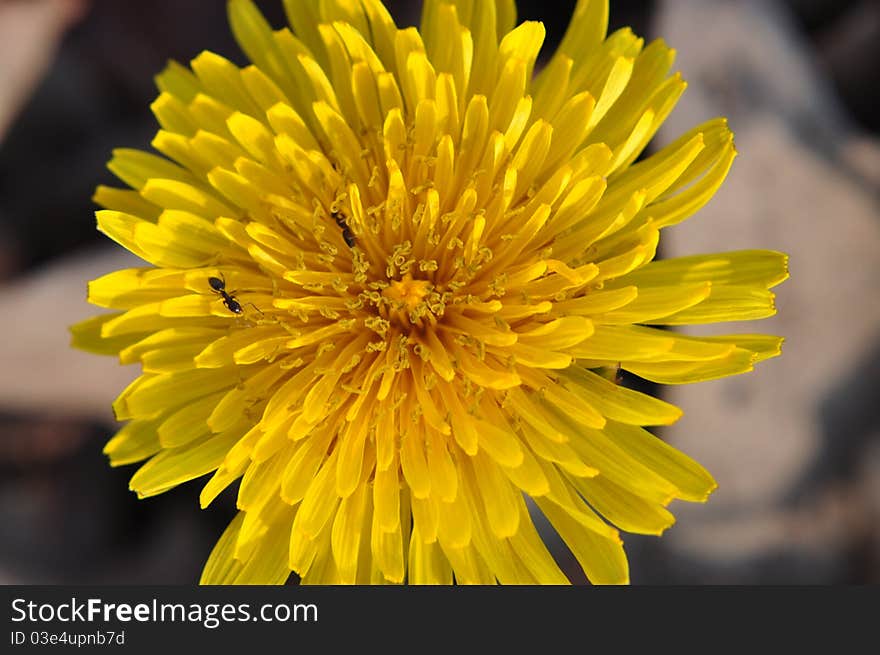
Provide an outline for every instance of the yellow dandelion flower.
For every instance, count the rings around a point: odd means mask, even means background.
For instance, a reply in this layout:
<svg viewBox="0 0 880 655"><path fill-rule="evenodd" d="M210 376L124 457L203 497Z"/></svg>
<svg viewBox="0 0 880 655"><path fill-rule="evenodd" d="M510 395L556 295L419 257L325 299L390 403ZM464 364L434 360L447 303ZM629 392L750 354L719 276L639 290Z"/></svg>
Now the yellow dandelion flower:
<svg viewBox="0 0 880 655"><path fill-rule="evenodd" d="M681 76L669 74L674 52L659 40L646 45L627 28L607 36L607 1L579 0L564 40L543 71L533 72L545 29L537 21L516 25L514 1L425 0L420 29L399 29L379 0L285 1L290 27L274 31L249 0L229 1L232 30L252 63L243 68L205 51L186 68L173 62L156 78L160 92L152 107L161 127L151 145L164 156L117 149L108 167L131 189L97 188L97 228L150 265L114 272L89 283L89 301L112 310L73 327L74 345L142 365L142 373L114 402L116 417L126 423L105 449L113 466L148 460L131 478L131 489L146 498L212 472L200 495L203 508L240 477L237 514L214 548L201 577L204 583L283 583L293 570L306 583L566 583L534 526L526 499L549 520L594 583L626 583L629 569L618 530L658 535L673 523L670 500L704 501L716 485L705 469L643 428L675 422L679 408L616 384L602 372L619 367L658 383L689 383L750 371L756 362L779 354L781 338L762 335L687 337L655 326L764 318L775 312L771 288L787 277L786 256L770 251L741 251L653 262L661 230L697 212L720 186L736 154L725 120L709 120L645 160L634 163L685 89Z"/></svg>

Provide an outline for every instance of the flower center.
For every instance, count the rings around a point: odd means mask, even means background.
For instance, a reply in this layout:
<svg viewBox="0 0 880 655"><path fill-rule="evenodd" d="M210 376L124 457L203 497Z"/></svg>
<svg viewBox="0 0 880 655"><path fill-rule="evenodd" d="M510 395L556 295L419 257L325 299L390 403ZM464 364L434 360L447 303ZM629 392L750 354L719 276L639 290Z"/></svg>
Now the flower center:
<svg viewBox="0 0 880 655"><path fill-rule="evenodd" d="M438 305L439 296L430 281L422 279L415 279L408 273L399 280L393 280L382 292L389 319L403 328L424 327L426 323L434 324L442 313L442 306Z"/></svg>
<svg viewBox="0 0 880 655"><path fill-rule="evenodd" d="M383 291L383 295L388 299L395 303L404 305L408 311L415 310L423 301L430 289L430 283L425 280L414 280L411 275L407 274L402 280L391 282L390 286Z"/></svg>

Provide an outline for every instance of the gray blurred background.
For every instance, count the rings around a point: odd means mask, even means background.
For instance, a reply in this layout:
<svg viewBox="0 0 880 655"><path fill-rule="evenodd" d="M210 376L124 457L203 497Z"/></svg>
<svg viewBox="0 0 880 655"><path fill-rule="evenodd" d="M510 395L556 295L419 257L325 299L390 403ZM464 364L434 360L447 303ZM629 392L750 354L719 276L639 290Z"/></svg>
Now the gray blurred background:
<svg viewBox="0 0 880 655"><path fill-rule="evenodd" d="M612 29L628 24L649 39L661 36L680 53L676 65L691 85L652 148L656 149L697 123L720 114L729 116L740 154L724 187L698 216L663 233L661 257L748 248L770 248L790 253L792 278L777 289L779 316L761 323L722 325L715 332L768 332L787 336L784 354L747 375L709 383L659 389L631 377L625 383L661 395L685 409L684 419L661 435L712 470L720 486L707 505L674 505L679 522L661 538L627 536L633 582L639 584L827 584L880 582L880 310L877 294L880 270L880 5L874 0L659 0L652 2L611 0ZM185 62L206 48L244 63L227 29L224 0L0 0L0 311L0 583L194 583L218 534L234 513L234 494L226 492L207 512L198 510L198 482L143 502L126 490L133 467L110 469L100 449L114 431L109 404L135 372L106 359L69 350L66 326L95 312L84 301L86 280L136 261L95 232L91 196L97 183L115 184L104 166L113 147L147 147L157 127L147 107L155 96L152 78L170 57ZM539 19L548 27L545 57L562 37L573 4L519 0L520 19ZM418 2L386 2L400 26L418 23ZM275 26L284 23L279 0L257 2ZM575 582L584 581L573 560L558 548L559 561Z"/></svg>

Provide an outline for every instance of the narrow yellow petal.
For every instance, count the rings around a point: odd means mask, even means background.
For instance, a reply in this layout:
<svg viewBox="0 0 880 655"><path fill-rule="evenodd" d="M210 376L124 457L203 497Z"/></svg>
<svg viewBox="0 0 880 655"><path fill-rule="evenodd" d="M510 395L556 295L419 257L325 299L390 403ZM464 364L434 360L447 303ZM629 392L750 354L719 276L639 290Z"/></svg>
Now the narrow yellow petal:
<svg viewBox="0 0 880 655"><path fill-rule="evenodd" d="M164 130L188 136L192 136L196 131L196 126L189 114L186 104L172 94L162 92L150 106L159 123Z"/></svg>
<svg viewBox="0 0 880 655"><path fill-rule="evenodd" d="M464 492L456 495L452 502L447 502L437 499L432 500L436 504L438 540L445 546L456 548L462 548L467 546L471 543L473 527L475 518L465 501Z"/></svg>
<svg viewBox="0 0 880 655"><path fill-rule="evenodd" d="M162 210L152 203L144 199L137 191L121 189L99 185L92 198L93 202L106 209L113 210L132 215L138 216L154 222Z"/></svg>
<svg viewBox="0 0 880 655"><path fill-rule="evenodd" d="M708 297L696 304L666 316L659 322L669 325L678 325L698 323L707 323L761 319L776 315L775 294L767 290L746 286L713 285Z"/></svg>
<svg viewBox="0 0 880 655"><path fill-rule="evenodd" d="M567 585L569 581L549 552L541 537L535 528L524 502L520 505L520 528L514 536L509 539L510 545L515 553L534 576L538 584Z"/></svg>
<svg viewBox="0 0 880 655"><path fill-rule="evenodd" d="M389 467L383 470L377 470L373 487L373 500L375 520L380 529L389 533L398 527L400 520L400 481L397 467Z"/></svg>
<svg viewBox="0 0 880 655"><path fill-rule="evenodd" d="M519 386L521 379L517 373L505 370L498 365L492 365L488 360L482 361L462 348L456 348L455 353L459 369L463 374L477 384L491 389L502 390Z"/></svg>
<svg viewBox="0 0 880 655"><path fill-rule="evenodd" d="M525 344L552 350L561 350L570 349L590 338L594 331L594 322L580 316L569 316L552 320L524 333L519 333L519 341Z"/></svg>
<svg viewBox="0 0 880 655"><path fill-rule="evenodd" d="M162 449L157 431L158 419L148 419L131 421L122 428L116 434L105 446L103 452L109 457L111 466L119 466L140 461L157 453Z"/></svg>
<svg viewBox="0 0 880 655"><path fill-rule="evenodd" d="M569 478L572 483L590 504L606 519L621 529L634 533L660 535L675 522L674 516L660 505L647 501L600 475L592 478Z"/></svg>
<svg viewBox="0 0 880 655"><path fill-rule="evenodd" d="M238 536L244 517L243 513L239 512L231 522L213 548L205 565L199 581L201 585L208 585L225 584L229 581L235 579L243 567L243 563L234 558L234 551Z"/></svg>
<svg viewBox="0 0 880 655"><path fill-rule="evenodd" d="M598 474L598 470L585 464L579 455L569 445L547 437L544 433L531 426L525 426L522 430L524 436L530 447L539 458L558 464L562 469L579 477L592 477ZM555 427L550 429L555 431Z"/></svg>
<svg viewBox="0 0 880 655"><path fill-rule="evenodd" d="M333 434L330 430L320 431L316 436L305 441L304 446L297 449L287 464L282 475L280 495L288 504L295 504L303 500L326 456L326 451Z"/></svg>
<svg viewBox="0 0 880 655"><path fill-rule="evenodd" d="M578 523L552 503L538 499L538 503L542 511L565 542L580 564L592 584L629 584L629 572L628 563L621 544L602 537L591 531L582 529Z"/></svg>
<svg viewBox="0 0 880 655"><path fill-rule="evenodd" d="M682 257L652 262L616 282L616 284L633 284L641 286L661 286L702 282L711 282L715 284L741 286L758 286L769 289L788 278L788 256L780 252L761 250L744 250L721 253Z"/></svg>
<svg viewBox="0 0 880 655"><path fill-rule="evenodd" d="M409 544L408 567L408 583L418 585L452 585L453 577L452 569L437 542L425 542L414 526Z"/></svg>
<svg viewBox="0 0 880 655"><path fill-rule="evenodd" d="M630 456L668 480L677 488L676 497L691 501L704 502L717 485L714 479L700 464L641 427L627 425L617 422L609 421L604 431L610 439Z"/></svg>
<svg viewBox="0 0 880 655"><path fill-rule="evenodd" d="M441 547L446 558L451 564L456 584L463 585L485 585L496 584L496 579L492 572L475 548L471 545L458 548L440 543Z"/></svg>
<svg viewBox="0 0 880 655"><path fill-rule="evenodd" d="M200 369L142 376L133 384L129 393L124 392L120 397L121 401L113 405L119 420L136 416L150 416L173 407L178 407L204 395L234 386L238 379L235 369L221 368L208 370Z"/></svg>
<svg viewBox="0 0 880 655"><path fill-rule="evenodd" d="M227 488L244 473L247 465L242 465L236 469L228 469L222 464L215 472L203 488L199 496L200 508L205 509Z"/></svg>
<svg viewBox="0 0 880 655"><path fill-rule="evenodd" d="M472 456L477 452L479 440L477 429L470 415L461 403L457 395L457 391L449 385L439 383L438 387L449 414L453 435L458 446L467 454Z"/></svg>
<svg viewBox="0 0 880 655"><path fill-rule="evenodd" d="M371 533L370 548L373 560L373 565L378 567L384 580L397 584L403 583L406 570L406 566L403 547L404 543L404 538L399 521L396 528L390 531L384 531L378 525L374 516Z"/></svg>
<svg viewBox="0 0 880 655"><path fill-rule="evenodd" d="M478 504L482 506L485 512L492 530L497 537L501 538L513 536L517 531L519 524L518 493L506 478L496 462L479 452L470 461L470 467L463 467L464 475L470 479L471 494L478 494Z"/></svg>
<svg viewBox="0 0 880 655"><path fill-rule="evenodd" d="M639 287L637 296L633 301L618 309L612 310L598 317L596 322L619 325L649 322L649 321L665 323L664 318L692 307L706 300L714 292L711 283L695 283L664 287Z"/></svg>
<svg viewBox="0 0 880 655"><path fill-rule="evenodd" d="M189 69L172 60L167 65L164 70L155 77L156 84L160 91L168 93L176 97L185 102L191 101L194 96L201 90L201 86L196 77Z"/></svg>
<svg viewBox="0 0 880 655"><path fill-rule="evenodd" d="M175 179L189 183L195 182L195 178L184 169L161 157L137 150L127 149L115 149L113 153L113 157L107 166L117 177L134 189L142 189L148 180L155 178L164 179Z"/></svg>
<svg viewBox="0 0 880 655"><path fill-rule="evenodd" d="M348 425L344 432L340 435L338 448L339 456L337 460L336 481L336 492L339 497L345 499L361 486L361 479L363 471L365 446L366 446L368 426L365 421L356 421Z"/></svg>
<svg viewBox="0 0 880 655"><path fill-rule="evenodd" d="M366 484L361 484L348 496L342 500L336 513L331 535L331 544L333 554L342 584L355 584L357 573L358 555L364 528L364 518L366 513L369 496Z"/></svg>
<svg viewBox="0 0 880 655"><path fill-rule="evenodd" d="M661 400L618 385L590 371L577 367L572 367L565 372L565 380L570 391L596 407L602 415L615 420L635 425L668 425L679 419L682 414L681 410L674 406Z"/></svg>
<svg viewBox="0 0 880 655"><path fill-rule="evenodd" d="M743 373L753 370L755 359L754 355L749 351L741 349L735 349L727 356L706 361L631 362L625 361L621 363L622 367L646 379L665 384L683 384L710 380Z"/></svg>
<svg viewBox="0 0 880 655"><path fill-rule="evenodd" d="M520 59L526 63L526 79L531 79L535 62L544 40L546 32L543 24L536 21L524 21L502 37L498 46L498 56L499 62L512 59Z"/></svg>
<svg viewBox="0 0 880 655"><path fill-rule="evenodd" d="M599 291L589 291L586 295L554 303L553 307L554 311L562 315L569 314L588 316L595 314L603 314L625 306L632 302L638 295L638 288L634 286L627 286L622 288Z"/></svg>
<svg viewBox="0 0 880 655"><path fill-rule="evenodd" d="M172 448L183 445L209 433L210 429L205 421L219 400L225 392L221 392L208 395L201 399L190 402L183 408L173 413L157 427L160 442L164 448Z"/></svg>
<svg viewBox="0 0 880 655"><path fill-rule="evenodd" d="M137 471L130 481L130 489L136 492L140 498L157 495L184 482L197 478L217 468L222 462L228 450L242 435L243 430L234 428L224 433L204 437L180 447L164 450L154 457Z"/></svg>
<svg viewBox="0 0 880 655"><path fill-rule="evenodd" d="M249 516L260 514L262 508L267 506L268 501L277 501L281 474L290 455L296 449L297 445L286 443L281 453L274 452L266 458L256 459L249 465L238 491L237 507L248 512ZM262 438L271 433L267 431ZM246 539L240 537L240 542ZM259 440L254 448L259 445ZM241 531L245 532L246 526Z"/></svg>
<svg viewBox="0 0 880 655"><path fill-rule="evenodd" d="M647 210L657 227L667 227L678 223L691 216L704 206L714 195L723 182L737 154L731 139L718 157L705 172L699 180L685 190L650 205Z"/></svg>
<svg viewBox="0 0 880 655"><path fill-rule="evenodd" d="M573 434L569 443L587 465L598 470L603 475L645 498L664 505L676 496L676 487L649 468L644 466L617 446L604 431L583 428L578 434ZM563 417L557 415L558 419L564 421Z"/></svg>
<svg viewBox="0 0 880 655"><path fill-rule="evenodd" d="M266 530L259 540L254 543L243 566L234 579L227 580L227 584L277 585L284 584L291 573L286 555L289 543L288 536L289 527L295 510L278 501L264 515Z"/></svg>
<svg viewBox="0 0 880 655"><path fill-rule="evenodd" d="M422 499L412 496L411 499L411 507L413 523L413 534L417 532L425 543L429 543L436 542L437 538L438 528L437 504L429 499Z"/></svg>
<svg viewBox="0 0 880 655"><path fill-rule="evenodd" d="M534 497L544 495L550 492L550 488L549 483L546 478L531 451L526 448L522 448L523 456L523 460L517 467L502 467L505 474L514 485L525 492Z"/></svg>
<svg viewBox="0 0 880 655"><path fill-rule="evenodd" d="M232 31L237 41L250 60L282 87L291 89L292 82L283 58L283 54L273 36L271 27L251 0L231 0L228 4L228 13Z"/></svg>
<svg viewBox="0 0 880 655"><path fill-rule="evenodd" d="M596 408L600 406L593 398L585 398L583 394L578 394L577 390L571 391L559 385L551 383L548 387L542 387L544 404L564 413L580 425L593 428L602 428L605 423L605 416Z"/></svg>
<svg viewBox="0 0 880 655"><path fill-rule="evenodd" d="M517 436L512 432L506 422L502 418L498 424L493 421L476 421L476 425L479 446L497 463L511 468L519 466L523 460L523 451Z"/></svg>
<svg viewBox="0 0 880 655"><path fill-rule="evenodd" d="M400 455L401 469L415 499L427 499L431 489L431 480L426 459L424 435L419 430L412 429L401 438Z"/></svg>
<svg viewBox="0 0 880 655"><path fill-rule="evenodd" d="M247 92L242 81L238 67L228 60L214 53L207 51L203 51L191 61L191 67L201 83L209 93L230 107L254 115L259 115L259 109ZM240 0L235 1L241 4Z"/></svg>
<svg viewBox="0 0 880 655"><path fill-rule="evenodd" d="M752 352L755 357L755 363L777 356L781 353L782 345L784 338L770 335L754 334L735 334L729 335L696 338L698 341L715 344L731 344L748 351Z"/></svg>
<svg viewBox="0 0 880 655"><path fill-rule="evenodd" d="M459 3L460 15L463 24L469 28L474 40L474 54L469 89L470 95L487 94L491 92L492 84L497 65L498 42L496 8L496 2L479 2L473 4L470 16L462 15L461 11L463 3Z"/></svg>
<svg viewBox="0 0 880 655"><path fill-rule="evenodd" d="M433 429L427 429L426 433L427 437L427 463L431 486L432 495L447 503L451 502L455 499L458 489L458 476L455 465L447 449L444 435Z"/></svg>
<svg viewBox="0 0 880 655"><path fill-rule="evenodd" d="M321 21L319 3L307 2L300 0L284 0L283 4L288 21L297 35L321 62L325 63L323 45L317 27Z"/></svg>
<svg viewBox="0 0 880 655"><path fill-rule="evenodd" d="M122 315L118 312L97 315L70 326L71 338L71 346L91 353L107 355L115 355L123 351L140 339L141 335L134 333L125 334L117 337L102 336L104 325Z"/></svg>
<svg viewBox="0 0 880 655"><path fill-rule="evenodd" d="M338 449L334 449L325 460L317 474L309 485L298 511L293 527L293 532L300 532L311 538L317 537L334 513L339 502L339 498L335 492L335 480L336 460L338 456Z"/></svg>

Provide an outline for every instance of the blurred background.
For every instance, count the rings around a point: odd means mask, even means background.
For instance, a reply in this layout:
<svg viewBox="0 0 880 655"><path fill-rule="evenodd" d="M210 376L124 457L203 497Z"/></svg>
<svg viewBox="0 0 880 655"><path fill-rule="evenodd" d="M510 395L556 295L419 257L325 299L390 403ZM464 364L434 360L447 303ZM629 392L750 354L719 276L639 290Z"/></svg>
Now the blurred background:
<svg viewBox="0 0 880 655"><path fill-rule="evenodd" d="M703 384L650 390L685 409L684 419L661 435L712 470L720 486L707 505L672 507L680 521L661 538L626 536L634 584L827 584L880 582L880 217L880 4L874 0L654 0L611 0L612 29L627 25L649 39L661 36L679 51L677 65L691 85L653 146L658 148L697 123L720 114L729 116L740 154L724 187L699 216L663 233L661 257L748 248L770 248L790 253L792 278L777 289L779 315L760 324L722 325L716 332L768 332L787 336L784 354L745 376ZM207 512L198 510L196 482L143 502L126 490L134 466L111 470L100 450L115 430L109 403L136 373L113 360L70 350L67 325L96 312L84 302L86 280L138 261L96 233L91 196L97 184L115 184L104 165L114 147L147 147L157 127L148 107L156 94L152 79L170 57L186 63L205 48L245 63L227 28L224 0L0 0L0 387L0 583L194 583L217 536L234 514L234 497L225 493ZM520 19L542 19L548 30L545 57L562 37L574 2L518 1ZM385 0L400 26L418 23L418 2ZM279 0L257 2L275 26L284 24ZM575 562L559 548L559 560L575 582L584 581Z"/></svg>

